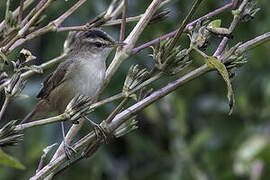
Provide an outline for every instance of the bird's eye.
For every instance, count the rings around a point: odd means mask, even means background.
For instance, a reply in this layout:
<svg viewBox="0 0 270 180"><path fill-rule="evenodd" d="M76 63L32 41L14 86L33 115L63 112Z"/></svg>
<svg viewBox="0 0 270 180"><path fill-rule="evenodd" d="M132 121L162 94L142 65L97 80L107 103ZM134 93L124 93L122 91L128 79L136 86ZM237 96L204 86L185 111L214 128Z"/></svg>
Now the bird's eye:
<svg viewBox="0 0 270 180"><path fill-rule="evenodd" d="M98 48L100 48L102 45L103 44L99 42L95 42L95 46Z"/></svg>

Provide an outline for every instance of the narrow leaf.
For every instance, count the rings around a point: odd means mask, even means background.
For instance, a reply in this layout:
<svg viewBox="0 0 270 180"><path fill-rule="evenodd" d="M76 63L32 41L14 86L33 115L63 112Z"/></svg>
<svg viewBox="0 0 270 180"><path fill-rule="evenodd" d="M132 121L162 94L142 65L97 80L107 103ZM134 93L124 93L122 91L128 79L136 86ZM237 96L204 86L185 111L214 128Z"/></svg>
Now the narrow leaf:
<svg viewBox="0 0 270 180"><path fill-rule="evenodd" d="M7 154L3 151L2 150L1 148L0 150L0 164L12 167L19 169L20 169L24 170L25 168L26 167L22 164L15 158Z"/></svg>
<svg viewBox="0 0 270 180"><path fill-rule="evenodd" d="M224 80L227 86L227 96L229 103L229 109L230 107L229 115L231 115L233 110L233 107L235 103L234 95L231 83L229 76L229 74L224 64L216 58L212 56L210 56L205 58L206 64L207 64L209 68L216 69L220 74Z"/></svg>

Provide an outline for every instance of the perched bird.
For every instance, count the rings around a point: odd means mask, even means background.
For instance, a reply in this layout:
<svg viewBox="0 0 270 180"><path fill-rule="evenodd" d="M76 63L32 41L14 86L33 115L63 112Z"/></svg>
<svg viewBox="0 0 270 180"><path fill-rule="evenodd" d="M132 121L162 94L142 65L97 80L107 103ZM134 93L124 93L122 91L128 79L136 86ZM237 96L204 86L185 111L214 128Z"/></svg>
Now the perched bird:
<svg viewBox="0 0 270 180"><path fill-rule="evenodd" d="M117 42L105 32L99 29L94 28L86 31L73 32L69 34L64 46L68 47L71 50L65 60L59 65L57 69L46 78L43 83L43 86L37 96L39 100L34 110L25 117L24 122L35 120L47 117L51 112L63 113L67 105L75 95L83 95L91 98L95 96L100 88L103 82L105 74L106 66L105 62L109 54L114 47L121 45L124 43Z"/></svg>

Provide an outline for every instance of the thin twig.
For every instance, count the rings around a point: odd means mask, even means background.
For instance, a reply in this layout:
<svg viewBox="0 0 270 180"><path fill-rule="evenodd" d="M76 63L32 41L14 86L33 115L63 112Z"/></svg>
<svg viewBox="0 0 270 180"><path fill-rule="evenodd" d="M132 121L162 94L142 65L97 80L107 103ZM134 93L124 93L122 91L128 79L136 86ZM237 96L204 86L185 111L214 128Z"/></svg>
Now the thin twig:
<svg viewBox="0 0 270 180"><path fill-rule="evenodd" d="M117 25L122 23L122 19L114 19L116 20L111 20L102 25L103 26L108 26ZM142 16L143 15L139 15L137 16L131 17L127 17L126 19L126 23L135 22L139 21Z"/></svg>
<svg viewBox="0 0 270 180"><path fill-rule="evenodd" d="M36 171L37 172L38 172L42 169L44 162L46 158L46 154L44 153L41 157L38 167Z"/></svg>
<svg viewBox="0 0 270 180"><path fill-rule="evenodd" d="M46 148L43 149L43 153L44 152L42 156L41 157L38 167L36 171L36 173L41 170L43 166L47 155L52 148L58 144L56 143L55 143L51 145L46 147Z"/></svg>
<svg viewBox="0 0 270 180"><path fill-rule="evenodd" d="M123 42L125 38L126 21L127 13L128 0L124 0L124 3L122 15L122 19L120 33L120 42ZM120 46L119 48L121 48Z"/></svg>
<svg viewBox="0 0 270 180"><path fill-rule="evenodd" d="M2 106L0 113L0 122L2 119L3 115L10 100L10 97L8 96L6 96L5 100Z"/></svg>
<svg viewBox="0 0 270 180"><path fill-rule="evenodd" d="M6 5L5 18L5 22L7 22L9 12L10 0L8 0L6 1Z"/></svg>
<svg viewBox="0 0 270 180"><path fill-rule="evenodd" d="M46 0L40 0L38 4L32 9L22 21L21 25L23 26L26 25L29 20L33 15L34 17L34 15L38 9L39 9L44 6L44 4L48 1Z"/></svg>
<svg viewBox="0 0 270 180"><path fill-rule="evenodd" d="M87 1L85 0L79 0L76 4L71 7L71 8L58 18L52 22L55 24L56 28L57 27L61 24L62 24L63 21L68 17L76 10L84 3Z"/></svg>
<svg viewBox="0 0 270 180"><path fill-rule="evenodd" d="M114 110L107 118L105 121L105 122L110 123L114 117L118 114L123 107L128 101L129 97L125 97L121 102Z"/></svg>
<svg viewBox="0 0 270 180"><path fill-rule="evenodd" d="M20 0L19 14L18 17L18 24L21 24L22 19L23 15L23 10L24 6L23 8L24 4L24 0Z"/></svg>
<svg viewBox="0 0 270 180"><path fill-rule="evenodd" d="M164 53L166 54L174 48L178 40L184 31L185 28L188 23L192 17L195 12L198 8L200 4L203 0L196 0L188 14L177 30L176 35L175 33L174 37L167 48L167 51ZM167 56L165 55L164 55L165 57Z"/></svg>
<svg viewBox="0 0 270 180"><path fill-rule="evenodd" d="M173 31L160 37L146 43L137 47L132 50L131 55L135 54L144 49L164 39L166 39L173 36L177 33L177 30ZM190 23L185 27L185 31L191 26L192 26L198 22L199 20L209 18L214 16L230 8L231 8L232 4L233 3L229 3L225 5L201 17Z"/></svg>
<svg viewBox="0 0 270 180"><path fill-rule="evenodd" d="M127 12L128 0L124 0L124 4L122 12L122 19L121 23L120 36L120 42L123 42L125 38L126 24ZM123 46L119 46L117 49L117 51L120 51L121 50Z"/></svg>
<svg viewBox="0 0 270 180"><path fill-rule="evenodd" d="M63 114L53 117L45 119L37 120L38 121L33 121L31 122L18 125L15 128L15 130L23 130L25 129L34 127L44 125L53 123L61 121L67 120L67 118L66 114L63 113Z"/></svg>

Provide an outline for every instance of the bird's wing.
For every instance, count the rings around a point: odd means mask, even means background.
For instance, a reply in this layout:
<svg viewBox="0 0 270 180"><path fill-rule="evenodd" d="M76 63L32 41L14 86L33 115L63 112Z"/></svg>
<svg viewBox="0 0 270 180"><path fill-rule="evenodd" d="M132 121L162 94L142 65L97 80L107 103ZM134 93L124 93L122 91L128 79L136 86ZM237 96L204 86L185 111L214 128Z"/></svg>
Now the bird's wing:
<svg viewBox="0 0 270 180"><path fill-rule="evenodd" d="M36 97L39 98L43 99L47 98L54 89L62 83L69 77L68 74L68 70L72 62L70 59L69 61L65 61L59 65L55 72L54 72L47 76L42 84L42 88L41 89Z"/></svg>

